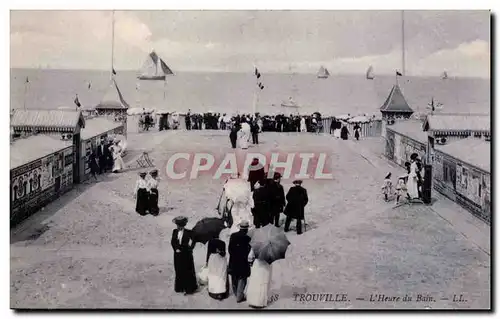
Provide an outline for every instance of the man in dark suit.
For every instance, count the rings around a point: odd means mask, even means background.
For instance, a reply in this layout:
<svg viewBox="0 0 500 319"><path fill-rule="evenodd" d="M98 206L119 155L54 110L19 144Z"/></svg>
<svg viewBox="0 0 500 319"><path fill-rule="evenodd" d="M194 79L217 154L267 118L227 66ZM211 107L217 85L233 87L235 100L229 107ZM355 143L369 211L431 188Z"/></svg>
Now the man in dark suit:
<svg viewBox="0 0 500 319"><path fill-rule="evenodd" d="M108 167L108 163L107 158L109 157L110 153L109 149L106 144L106 139L102 136L100 143L97 148L97 156L99 168L99 174L103 174L102 173L107 171Z"/></svg>
<svg viewBox="0 0 500 319"><path fill-rule="evenodd" d="M302 219L304 219L304 209L308 202L308 197L307 190L301 186L302 182L301 180L297 180L293 182L294 186L290 188L286 196L287 204L284 213L287 217L285 223L284 231L288 233L292 218L297 220L296 230L298 235L302 234Z"/></svg>
<svg viewBox="0 0 500 319"><path fill-rule="evenodd" d="M245 301L244 291L245 291L247 280L250 275L251 270L248 258L251 249L250 242L251 238L247 235L249 226L249 221L242 221L239 225L239 231L230 236L228 251L230 255L228 266L228 273L231 277L232 288L238 303Z"/></svg>
<svg viewBox="0 0 500 319"><path fill-rule="evenodd" d="M279 227L279 219L280 215L284 208L286 204L284 191L283 187L280 183L281 179L281 175L279 172L275 172L272 180L268 181L270 200L271 223L274 223L275 227Z"/></svg>
<svg viewBox="0 0 500 319"><path fill-rule="evenodd" d="M172 221L177 225L177 229L172 232L171 245L174 251L175 286L174 287L175 292L184 292L186 295L194 293L198 288L195 270L193 254L193 250L195 243L191 230L185 228L188 221L187 217L179 216Z"/></svg>
<svg viewBox="0 0 500 319"><path fill-rule="evenodd" d="M252 136L253 144L259 144L258 139L259 127L256 119L254 119L251 124L251 132Z"/></svg>

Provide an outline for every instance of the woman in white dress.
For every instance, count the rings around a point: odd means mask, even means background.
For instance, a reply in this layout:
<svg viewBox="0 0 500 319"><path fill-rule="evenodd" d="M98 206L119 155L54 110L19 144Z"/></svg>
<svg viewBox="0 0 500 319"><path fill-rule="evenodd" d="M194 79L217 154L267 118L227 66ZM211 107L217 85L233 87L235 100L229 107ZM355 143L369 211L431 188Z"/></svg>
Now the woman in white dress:
<svg viewBox="0 0 500 319"><path fill-rule="evenodd" d="M253 216L251 210L254 206L253 195L250 189L250 186L248 182L242 179L238 178L230 178L224 186L224 195L226 200L230 200L228 204L230 209L233 222L230 230L230 234L240 231L238 225L243 221L249 221L253 220ZM250 227L254 227L252 223L250 223Z"/></svg>
<svg viewBox="0 0 500 319"><path fill-rule="evenodd" d="M207 247L207 252L206 265L208 268L208 290L209 296L215 299L220 300L226 299L229 294L229 284L227 271L226 244L221 239L216 238L209 241Z"/></svg>
<svg viewBox="0 0 500 319"><path fill-rule="evenodd" d="M251 136L251 130L250 125L246 122L242 122L244 123L241 123L240 135L239 142L241 149L248 149L249 145L249 140Z"/></svg>
<svg viewBox="0 0 500 319"><path fill-rule="evenodd" d="M113 147L112 145L113 166L112 172L114 173L118 173L119 172L125 168L125 165L122 158L122 149L119 144L120 140L116 140L115 139Z"/></svg>
<svg viewBox="0 0 500 319"><path fill-rule="evenodd" d="M249 280L247 292L247 301L250 307L257 308L262 308L267 306L269 293L271 284L272 270L272 265L264 261L255 258L254 252L252 248L249 255L248 261L253 263L251 270L251 274Z"/></svg>
<svg viewBox="0 0 500 319"><path fill-rule="evenodd" d="M303 132L307 132L307 129L305 117L302 117L300 121L300 131Z"/></svg>
<svg viewBox="0 0 500 319"><path fill-rule="evenodd" d="M411 159L410 170L408 175L408 179L406 187L407 189L407 194L410 200L411 199L419 198L418 187L418 178L417 171L418 169L416 161L416 155L415 157L412 153Z"/></svg>

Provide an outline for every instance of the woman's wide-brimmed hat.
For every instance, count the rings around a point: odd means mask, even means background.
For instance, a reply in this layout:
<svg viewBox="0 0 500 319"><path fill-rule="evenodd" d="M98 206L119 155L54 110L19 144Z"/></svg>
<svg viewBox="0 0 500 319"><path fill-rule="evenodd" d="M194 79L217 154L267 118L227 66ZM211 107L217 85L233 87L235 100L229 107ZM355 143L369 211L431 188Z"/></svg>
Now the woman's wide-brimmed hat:
<svg viewBox="0 0 500 319"><path fill-rule="evenodd" d="M158 169L152 169L154 170L150 171L150 174L153 175L158 175Z"/></svg>
<svg viewBox="0 0 500 319"><path fill-rule="evenodd" d="M249 227L249 222L245 220L244 220L240 222L238 226L239 226L240 229L248 229Z"/></svg>
<svg viewBox="0 0 500 319"><path fill-rule="evenodd" d="M416 153L412 153L410 157L411 160L413 160L417 159L419 155Z"/></svg>
<svg viewBox="0 0 500 319"><path fill-rule="evenodd" d="M303 181L301 180L295 180L294 179L293 184L296 184L301 185Z"/></svg>
<svg viewBox="0 0 500 319"><path fill-rule="evenodd" d="M144 177L148 174L145 172L139 172L139 176Z"/></svg>
<svg viewBox="0 0 500 319"><path fill-rule="evenodd" d="M187 225L188 219L187 217L183 216L178 216L173 219L173 221L174 223L179 226L183 226Z"/></svg>
<svg viewBox="0 0 500 319"><path fill-rule="evenodd" d="M390 171L385 177L386 179L390 178L392 174L391 173Z"/></svg>

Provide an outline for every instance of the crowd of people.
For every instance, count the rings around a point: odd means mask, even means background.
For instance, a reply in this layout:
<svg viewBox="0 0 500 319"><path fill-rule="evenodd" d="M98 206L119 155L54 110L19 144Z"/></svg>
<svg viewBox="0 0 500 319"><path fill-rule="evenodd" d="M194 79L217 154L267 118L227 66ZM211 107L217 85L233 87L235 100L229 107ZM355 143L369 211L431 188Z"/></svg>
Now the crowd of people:
<svg viewBox="0 0 500 319"><path fill-rule="evenodd" d="M108 139L103 136L99 141L97 146L91 148L88 160L88 164L90 169L91 176L97 181L97 176L110 171L114 173L117 173L121 171L125 168L125 165L122 158L124 150L122 146L120 146L120 139Z"/></svg>
<svg viewBox="0 0 500 319"><path fill-rule="evenodd" d="M174 253L175 282L174 289L177 293L192 294L198 290L200 284L206 284L208 288L208 295L217 300L223 300L233 293L238 303L246 301L250 307L258 308L267 307L270 288L272 269L271 264L256 257L251 245L251 239L248 233L251 223L247 220L239 221L237 231L231 233L227 247L225 242L217 236L207 241L207 252L204 266L201 271L197 273L194 263L193 252L197 239L193 231L185 228L188 221L187 217L179 216L172 221L178 226L172 234L171 243ZM281 181L281 176L280 172L273 172L271 179L263 166L256 157L251 164L247 180L253 199L252 215L254 228L269 227L280 228L280 215L285 213L286 219L283 231L288 232L293 219L297 220L296 234L302 234L302 220L304 220L304 209L308 202L307 190L303 188L301 179L294 181L286 196ZM200 275L204 270L206 276Z"/></svg>

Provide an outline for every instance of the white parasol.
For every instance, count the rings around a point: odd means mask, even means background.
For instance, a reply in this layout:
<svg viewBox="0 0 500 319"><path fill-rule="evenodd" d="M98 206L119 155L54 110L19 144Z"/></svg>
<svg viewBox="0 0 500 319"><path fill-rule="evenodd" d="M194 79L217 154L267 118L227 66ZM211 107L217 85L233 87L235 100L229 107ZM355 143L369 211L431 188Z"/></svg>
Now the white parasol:
<svg viewBox="0 0 500 319"><path fill-rule="evenodd" d="M364 116L357 116L348 120L349 123L366 123L370 122L370 119L368 117Z"/></svg>
<svg viewBox="0 0 500 319"><path fill-rule="evenodd" d="M342 115L338 116L335 116L336 119L341 120L347 120L351 118L353 116L347 115Z"/></svg>

